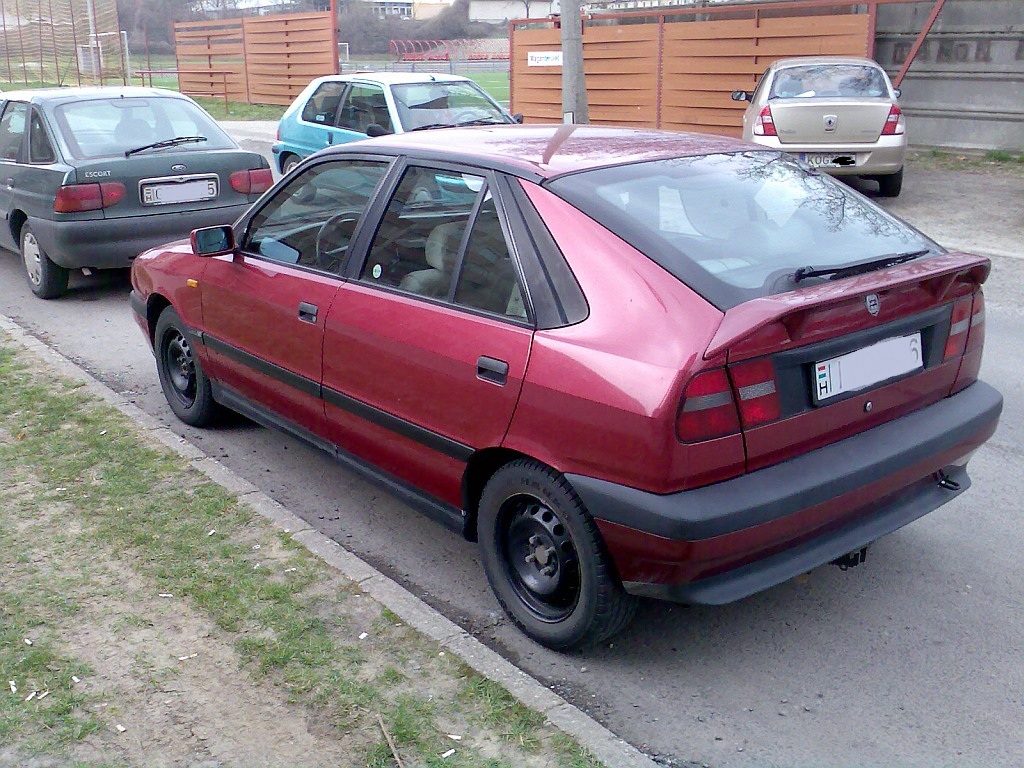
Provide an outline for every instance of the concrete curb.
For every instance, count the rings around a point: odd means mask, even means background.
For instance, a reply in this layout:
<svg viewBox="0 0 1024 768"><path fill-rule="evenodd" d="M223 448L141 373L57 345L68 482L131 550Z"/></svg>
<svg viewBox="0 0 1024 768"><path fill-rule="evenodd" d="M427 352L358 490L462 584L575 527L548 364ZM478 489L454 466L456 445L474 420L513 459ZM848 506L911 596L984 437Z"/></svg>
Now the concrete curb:
<svg viewBox="0 0 1024 768"><path fill-rule="evenodd" d="M211 458L71 361L29 334L7 317L0 314L0 330L67 379L82 384L83 390L116 408L139 426L141 435L176 452L213 482L238 495L240 501L291 536L313 554L354 582L368 595L415 629L458 657L480 674L502 685L521 703L545 716L550 723L573 738L610 768L658 768L657 763L474 638L467 632L336 542L316 531L307 523L216 460Z"/></svg>

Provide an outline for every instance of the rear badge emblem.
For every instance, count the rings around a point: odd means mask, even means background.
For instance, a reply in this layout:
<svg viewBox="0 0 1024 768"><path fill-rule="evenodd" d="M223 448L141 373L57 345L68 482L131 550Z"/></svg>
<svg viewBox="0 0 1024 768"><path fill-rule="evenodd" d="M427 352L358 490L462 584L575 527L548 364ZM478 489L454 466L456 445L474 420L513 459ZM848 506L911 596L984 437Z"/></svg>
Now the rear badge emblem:
<svg viewBox="0 0 1024 768"><path fill-rule="evenodd" d="M186 166L182 164L176 164L171 167L171 171L181 172L186 170Z"/></svg>
<svg viewBox="0 0 1024 768"><path fill-rule="evenodd" d="M877 316L880 310L880 302L877 294L872 293L865 296L865 306L870 315Z"/></svg>
<svg viewBox="0 0 1024 768"><path fill-rule="evenodd" d="M835 130L837 126L838 120L838 115L826 115L823 117L824 129L825 131L830 132Z"/></svg>

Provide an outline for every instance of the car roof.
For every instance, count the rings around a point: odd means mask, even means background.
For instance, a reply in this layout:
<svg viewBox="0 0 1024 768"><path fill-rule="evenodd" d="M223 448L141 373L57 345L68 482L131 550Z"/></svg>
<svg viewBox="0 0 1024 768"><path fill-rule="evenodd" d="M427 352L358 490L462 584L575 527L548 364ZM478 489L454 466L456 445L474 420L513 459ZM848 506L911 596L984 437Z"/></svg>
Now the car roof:
<svg viewBox="0 0 1024 768"><path fill-rule="evenodd" d="M771 64L769 68L776 70L799 65L821 65L836 64L865 65L883 69L876 61L868 58L844 56L804 56L778 59Z"/></svg>
<svg viewBox="0 0 1024 768"><path fill-rule="evenodd" d="M77 86L75 87L61 87L8 91L4 92L2 98L39 104L54 104L93 98L108 98L122 96L126 98L155 97L165 97L189 100L177 91L166 89L135 86Z"/></svg>
<svg viewBox="0 0 1024 768"><path fill-rule="evenodd" d="M438 73L406 72L381 72L367 71L325 76L317 79L317 82L337 81L348 82L365 82L388 86L392 85L437 82L465 82L471 79L462 76Z"/></svg>
<svg viewBox="0 0 1024 768"><path fill-rule="evenodd" d="M483 127L449 128L394 134L343 145L327 150L325 154L372 152L376 149L389 154L400 153L421 159L460 162L491 168L538 181L585 170L684 156L745 151L766 151L761 147L729 137L702 134L605 126L548 124L544 125L501 125Z"/></svg>

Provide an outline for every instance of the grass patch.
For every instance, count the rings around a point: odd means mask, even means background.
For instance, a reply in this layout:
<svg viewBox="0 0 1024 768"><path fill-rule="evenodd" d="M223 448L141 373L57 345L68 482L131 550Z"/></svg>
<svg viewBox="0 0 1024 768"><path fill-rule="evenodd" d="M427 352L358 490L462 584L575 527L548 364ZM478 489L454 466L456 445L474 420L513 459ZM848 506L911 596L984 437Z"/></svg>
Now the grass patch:
<svg viewBox="0 0 1024 768"><path fill-rule="evenodd" d="M1024 174L1024 154L998 150L992 150L985 152L951 151L936 149L909 152L907 160L908 165L926 170L931 169L980 173L991 173L1018 176Z"/></svg>
<svg viewBox="0 0 1024 768"><path fill-rule="evenodd" d="M0 593L0 743L27 757L54 757L74 765L83 739L113 765L123 763L125 741L117 742L119 722L167 687L187 693L191 658L168 639L181 611L197 615L207 635L234 655L239 685L262 686L321 724L327 742L343 742L345 754L364 756L361 764L390 767L395 761L385 731L408 764L431 766L506 768L536 765L593 768L600 763L494 684L410 629L290 539L166 449L145 443L122 413L89 398L79 386L63 382L0 336L0 546L5 553ZM122 679L103 688L95 663L106 663L101 652L90 662L79 655L97 643L74 643L83 634L118 649ZM148 764L155 755L131 754L125 764ZM83 689L74 678L98 682ZM206 696L205 680L195 696Z"/></svg>
<svg viewBox="0 0 1024 768"><path fill-rule="evenodd" d="M989 150L985 155L985 159L990 162L1003 163L1024 163L1024 153L1015 153L1003 150Z"/></svg>

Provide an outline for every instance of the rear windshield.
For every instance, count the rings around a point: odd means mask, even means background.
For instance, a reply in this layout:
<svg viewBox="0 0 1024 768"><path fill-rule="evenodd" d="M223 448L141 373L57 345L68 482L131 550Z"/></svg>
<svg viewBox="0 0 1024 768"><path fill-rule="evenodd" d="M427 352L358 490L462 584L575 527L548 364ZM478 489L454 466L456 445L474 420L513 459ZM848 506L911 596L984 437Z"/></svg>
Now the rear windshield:
<svg viewBox="0 0 1024 768"><path fill-rule="evenodd" d="M158 142L183 137L205 136L205 141L181 144L173 148L175 152L233 148L237 146L206 112L192 102L172 97L121 98L116 97L76 101L58 106L55 110L55 117L70 155L78 159L88 159L109 156L124 156L125 152ZM153 149L148 152L158 152L163 150Z"/></svg>
<svg viewBox="0 0 1024 768"><path fill-rule="evenodd" d="M882 71L869 65L847 64L820 64L789 67L780 70L776 75L768 98L888 97L889 93Z"/></svg>
<svg viewBox="0 0 1024 768"><path fill-rule="evenodd" d="M747 300L792 290L809 282L794 283L794 271L802 267L825 269L873 260L887 255L922 250L943 253L939 246L842 183L822 173L807 170L783 153L768 151L677 158L612 167L564 176L548 182L548 188L625 240L724 311Z"/></svg>

